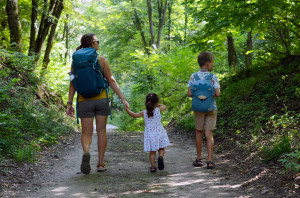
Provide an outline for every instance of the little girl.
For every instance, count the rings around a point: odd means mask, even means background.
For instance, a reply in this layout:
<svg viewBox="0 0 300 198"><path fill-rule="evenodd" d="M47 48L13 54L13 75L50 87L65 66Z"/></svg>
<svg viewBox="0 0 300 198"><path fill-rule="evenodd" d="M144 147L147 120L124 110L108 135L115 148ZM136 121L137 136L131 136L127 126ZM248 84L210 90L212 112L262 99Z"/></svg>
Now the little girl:
<svg viewBox="0 0 300 198"><path fill-rule="evenodd" d="M157 170L155 161L156 155L157 150L159 154L158 161L158 169L163 171L164 167L164 163L163 158L165 153L165 149L170 143L166 131L163 126L161 122L161 116L160 112L166 110L166 106L158 104L159 98L155 93L151 93L147 95L145 103L146 110L136 113L132 112L129 108L126 108L127 113L134 118L144 117L145 128L144 137L144 152L150 152L149 154L150 164L151 162L150 172L156 172Z"/></svg>

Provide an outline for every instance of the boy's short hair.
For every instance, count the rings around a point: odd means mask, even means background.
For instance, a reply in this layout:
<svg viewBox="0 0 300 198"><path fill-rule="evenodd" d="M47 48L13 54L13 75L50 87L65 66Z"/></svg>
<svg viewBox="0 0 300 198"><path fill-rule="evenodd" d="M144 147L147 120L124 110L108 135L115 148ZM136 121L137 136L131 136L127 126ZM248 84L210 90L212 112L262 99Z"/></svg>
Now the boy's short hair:
<svg viewBox="0 0 300 198"><path fill-rule="evenodd" d="M211 52L205 51L201 52L200 52L198 56L198 63L201 68L203 66L207 63L205 62L210 62L211 64L212 60L213 62L214 56Z"/></svg>

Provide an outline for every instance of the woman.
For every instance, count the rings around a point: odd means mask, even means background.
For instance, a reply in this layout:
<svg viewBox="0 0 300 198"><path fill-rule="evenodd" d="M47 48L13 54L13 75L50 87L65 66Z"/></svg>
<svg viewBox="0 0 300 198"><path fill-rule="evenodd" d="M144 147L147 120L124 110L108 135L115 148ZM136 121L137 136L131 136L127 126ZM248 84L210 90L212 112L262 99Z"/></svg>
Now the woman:
<svg viewBox="0 0 300 198"><path fill-rule="evenodd" d="M106 126L107 122L107 118L109 114L109 109L107 104L106 93L104 89L99 95L92 98L87 99L83 97L79 94L78 103L78 116L81 120L82 131L81 142L84 153L82 159L81 168L81 172L85 174L89 174L91 170L90 163L90 155L89 151L92 140L93 128L93 121L96 117L96 129L98 137L98 156L99 158L97 166L97 171L101 172L106 170L103 160L107 145ZM105 58L99 56L99 62L104 72L104 75L108 82L110 86L119 97L126 108L130 106L125 99L116 81L112 75L110 68ZM91 47L97 50L99 49L99 42L95 34L84 34L81 39L81 45L75 50ZM75 92L75 89L72 83L70 81L69 92L69 99L67 103L68 107L67 114L72 117L74 117L74 109L72 105Z"/></svg>

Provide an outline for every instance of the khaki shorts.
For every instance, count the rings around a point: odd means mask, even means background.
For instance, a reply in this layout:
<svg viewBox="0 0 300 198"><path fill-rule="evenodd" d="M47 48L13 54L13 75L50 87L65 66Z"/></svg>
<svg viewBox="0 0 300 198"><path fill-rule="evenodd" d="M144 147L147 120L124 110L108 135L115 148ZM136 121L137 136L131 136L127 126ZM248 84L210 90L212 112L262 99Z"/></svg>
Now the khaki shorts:
<svg viewBox="0 0 300 198"><path fill-rule="evenodd" d="M107 100L105 97L104 99L90 100L82 101L78 102L78 117L81 118L85 118L94 117L97 115L104 116L108 116L109 114L109 109L107 104Z"/></svg>
<svg viewBox="0 0 300 198"><path fill-rule="evenodd" d="M214 130L216 128L217 114L217 109L216 111L210 112L198 112L194 111L195 117L195 126L196 130L200 130L202 131L203 129L208 130Z"/></svg>

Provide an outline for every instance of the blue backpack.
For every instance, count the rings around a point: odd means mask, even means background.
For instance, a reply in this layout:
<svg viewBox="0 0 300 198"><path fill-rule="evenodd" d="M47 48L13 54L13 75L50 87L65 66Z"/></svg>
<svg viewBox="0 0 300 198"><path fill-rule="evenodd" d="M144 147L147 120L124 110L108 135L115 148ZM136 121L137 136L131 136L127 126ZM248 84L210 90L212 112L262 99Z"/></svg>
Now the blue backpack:
<svg viewBox="0 0 300 198"><path fill-rule="evenodd" d="M108 96L108 91L109 85L107 81L104 76L104 72L98 60L98 54L95 48L83 48L73 53L72 58L72 67L74 74L74 79L71 81L75 88L77 93L81 94L84 98L91 98L99 95L102 91L106 90L107 102L110 112L111 116L111 110L109 105ZM77 99L76 109L78 109L78 94ZM77 123L79 123L78 116L77 117Z"/></svg>
<svg viewBox="0 0 300 198"><path fill-rule="evenodd" d="M191 88L192 96L193 97L192 102L192 109L193 111L202 112L211 112L215 110L214 103L214 94L215 90L214 89L212 79L213 75L211 72L208 76L207 75L205 80L200 80L200 79L197 73L195 73L194 76L195 80Z"/></svg>

